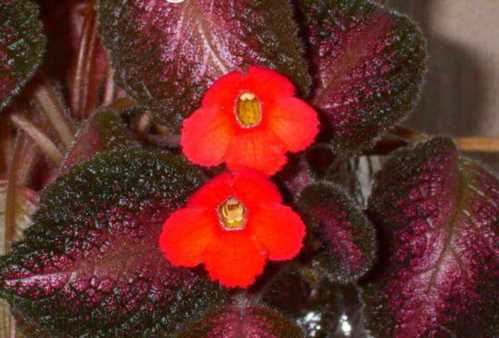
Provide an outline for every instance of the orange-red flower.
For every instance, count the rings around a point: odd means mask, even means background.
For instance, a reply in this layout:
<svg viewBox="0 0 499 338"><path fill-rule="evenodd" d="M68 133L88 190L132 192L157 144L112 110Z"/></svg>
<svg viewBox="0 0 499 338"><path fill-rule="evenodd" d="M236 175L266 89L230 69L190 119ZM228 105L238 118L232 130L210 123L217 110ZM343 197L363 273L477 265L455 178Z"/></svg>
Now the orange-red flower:
<svg viewBox="0 0 499 338"><path fill-rule="evenodd" d="M275 185L263 175L252 171L245 171L233 173L224 173L213 179L191 196L186 206L174 213L165 221L159 244L166 258L173 266L194 267L203 262L211 278L228 287L248 287L263 270L266 259L278 261L291 259L299 253L305 233L305 226L299 216L289 207L283 205L281 196Z"/></svg>
<svg viewBox="0 0 499 338"><path fill-rule="evenodd" d="M289 80L275 71L261 67L251 66L246 73L232 72L220 78L209 88L204 97L200 108L184 121L181 138L184 155L194 163L205 166L219 165L224 162L233 170L239 170L244 167L253 168L270 175L279 170L287 161L285 153L289 151L296 152L303 150L312 143L318 131L319 122L315 110L303 101L295 97L295 88Z"/></svg>

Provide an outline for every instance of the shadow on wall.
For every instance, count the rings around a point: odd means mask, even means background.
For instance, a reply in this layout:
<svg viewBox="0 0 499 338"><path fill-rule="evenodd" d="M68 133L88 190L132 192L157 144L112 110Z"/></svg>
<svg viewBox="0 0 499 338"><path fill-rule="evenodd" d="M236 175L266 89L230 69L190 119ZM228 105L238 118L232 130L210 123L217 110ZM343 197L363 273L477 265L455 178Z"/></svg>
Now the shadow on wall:
<svg viewBox="0 0 499 338"><path fill-rule="evenodd" d="M486 107L487 93L493 92L488 86L492 85L498 79L492 79L485 66L488 60L477 51L464 46L441 35L434 29L434 25L428 21L439 17L434 13L430 13L433 9L432 5L438 0L390 0L386 2L388 6L408 15L414 19L420 26L428 40L428 69L425 86L418 105L411 116L405 124L413 128L433 134L459 136L478 136L491 131L487 130L485 121L491 118L490 107ZM499 154L471 154L473 156L499 169ZM496 130L495 134L499 134Z"/></svg>

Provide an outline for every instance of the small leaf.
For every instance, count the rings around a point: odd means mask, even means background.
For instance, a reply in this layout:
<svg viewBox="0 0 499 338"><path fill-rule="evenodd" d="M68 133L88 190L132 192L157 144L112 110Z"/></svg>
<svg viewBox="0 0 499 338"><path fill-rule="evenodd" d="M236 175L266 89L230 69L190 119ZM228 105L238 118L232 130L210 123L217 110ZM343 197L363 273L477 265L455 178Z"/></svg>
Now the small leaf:
<svg viewBox="0 0 499 338"><path fill-rule="evenodd" d="M425 68L425 41L420 31L411 20L394 12L390 12L367 0L299 0L299 7L305 22L316 87L313 93L312 102L322 114L327 134L331 135L333 145L338 152L355 153L365 149L371 145L374 139L409 113L415 102L421 87Z"/></svg>
<svg viewBox="0 0 499 338"><path fill-rule="evenodd" d="M46 39L42 31L43 27L39 17L39 10L37 5L31 0L5 0L0 3L0 111L9 103L12 97L19 93L21 89L32 76L42 61L45 50L46 43Z"/></svg>
<svg viewBox="0 0 499 338"><path fill-rule="evenodd" d="M14 247L13 253L0 259L0 294L9 301L16 314L36 331L51 337L110 337L141 336L152 337L161 331L174 332L181 329L185 321L198 319L208 307L223 300L224 296L221 290L194 271L172 268L164 258L158 247L158 241L163 222L172 211L176 210L201 183L200 173L177 157L137 149L133 150L100 154L85 164L72 168L68 175L62 176L45 190L41 197L40 207L34 217L35 224L25 232L25 239Z"/></svg>
<svg viewBox="0 0 499 338"><path fill-rule="evenodd" d="M104 44L110 50L113 64L116 69L116 79L127 92L141 104L146 105L154 112L159 122L178 128L183 118L199 106L201 97L209 85L216 79L232 70L240 69L252 64L267 66L277 70L295 81L306 95L311 78L304 60L291 5L287 0L262 1L246 0L190 0L177 3L160 0L131 1L127 0L100 0L99 7L100 23Z"/></svg>
<svg viewBox="0 0 499 338"><path fill-rule="evenodd" d="M297 338L304 337L302 330L294 323L287 319L280 313L267 307L259 305L257 306L242 304L227 305L216 310L209 314L199 322L193 324L184 332L177 337L180 338L197 338L201 337L210 338L217 338L221 337L228 338L253 337L264 338L278 338L282 337L291 338Z"/></svg>
<svg viewBox="0 0 499 338"><path fill-rule="evenodd" d="M89 160L99 152L114 150L124 149L138 145L138 143L133 135L120 115L126 109L115 106L107 107L90 117L81 128L76 136L76 140L66 157L63 164L63 171L73 166Z"/></svg>
<svg viewBox="0 0 499 338"><path fill-rule="evenodd" d="M499 331L497 273L499 269L499 181L495 176L469 159L460 157L453 143L449 139L438 138L402 151L389 160L383 170L378 173L373 193L369 203L369 211L382 233L382 259L372 279L365 287L365 298L369 315L368 325L377 337L466 337L481 338L497 336Z"/></svg>
<svg viewBox="0 0 499 338"><path fill-rule="evenodd" d="M317 258L319 263L329 272L332 279L342 283L350 283L362 277L372 266L376 255L376 236L373 226L351 198L337 186L329 183L319 183L307 187L301 194L298 204L317 238L324 246L324 253Z"/></svg>

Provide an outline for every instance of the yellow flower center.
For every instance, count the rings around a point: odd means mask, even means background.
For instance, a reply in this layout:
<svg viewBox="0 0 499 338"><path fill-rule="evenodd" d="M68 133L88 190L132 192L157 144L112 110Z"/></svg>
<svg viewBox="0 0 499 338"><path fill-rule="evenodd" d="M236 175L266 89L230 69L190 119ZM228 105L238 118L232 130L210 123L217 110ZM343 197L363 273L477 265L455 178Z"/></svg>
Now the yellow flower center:
<svg viewBox="0 0 499 338"><path fill-rule="evenodd" d="M246 209L242 203L238 199L231 197L221 204L218 209L219 219L222 226L224 230L229 231L236 231L243 230L246 225Z"/></svg>
<svg viewBox="0 0 499 338"><path fill-rule="evenodd" d="M261 122L262 116L262 108L261 103L254 93L250 92L245 92L240 95L236 104L236 113L235 111L236 118L240 126L244 128L252 128L256 126Z"/></svg>

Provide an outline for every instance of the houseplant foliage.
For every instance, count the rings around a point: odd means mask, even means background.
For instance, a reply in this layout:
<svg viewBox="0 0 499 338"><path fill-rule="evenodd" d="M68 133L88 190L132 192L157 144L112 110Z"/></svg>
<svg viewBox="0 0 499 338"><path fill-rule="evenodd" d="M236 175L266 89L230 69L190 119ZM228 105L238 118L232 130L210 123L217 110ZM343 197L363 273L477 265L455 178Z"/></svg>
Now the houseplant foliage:
<svg viewBox="0 0 499 338"><path fill-rule="evenodd" d="M9 302L17 329L30 337L310 337L491 337L498 334L497 274L498 268L499 182L494 172L460 154L450 138L430 137L414 142L399 137L383 168L372 178L373 190L363 204L359 183L349 165L358 157L371 154L395 137L392 130L414 107L422 85L426 58L425 40L416 25L407 17L368 0L183 0L69 0L5 0L0 5L0 83L1 133L0 180L6 205L4 245L11 252L0 258L0 296ZM16 241L16 220L25 229L23 239Z"/></svg>

